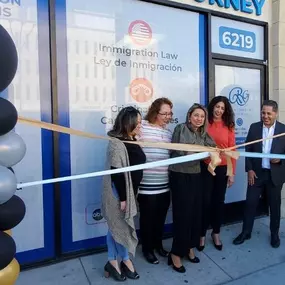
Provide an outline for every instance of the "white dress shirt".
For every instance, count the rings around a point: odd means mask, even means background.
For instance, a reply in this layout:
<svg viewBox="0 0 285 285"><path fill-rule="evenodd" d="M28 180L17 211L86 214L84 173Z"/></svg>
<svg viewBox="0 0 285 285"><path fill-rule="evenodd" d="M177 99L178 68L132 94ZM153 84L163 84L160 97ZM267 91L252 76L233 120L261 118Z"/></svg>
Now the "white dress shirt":
<svg viewBox="0 0 285 285"><path fill-rule="evenodd" d="M263 134L262 138L264 139L268 137L270 137L274 135L274 133L276 122L269 128L263 125ZM271 152L271 148L273 139L269 139L262 142L262 153L268 154ZM262 168L270 169L270 159L268 158L262 158Z"/></svg>

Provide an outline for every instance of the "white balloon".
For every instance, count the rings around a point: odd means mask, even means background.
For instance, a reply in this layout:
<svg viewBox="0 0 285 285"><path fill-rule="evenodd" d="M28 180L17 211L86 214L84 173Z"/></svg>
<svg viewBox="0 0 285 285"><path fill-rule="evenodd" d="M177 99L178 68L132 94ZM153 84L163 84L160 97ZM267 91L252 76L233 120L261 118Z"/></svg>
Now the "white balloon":
<svg viewBox="0 0 285 285"><path fill-rule="evenodd" d="M0 136L0 165L7 167L10 167L15 165L21 161L25 155L26 153L26 145L24 141L18 134L13 131L10 132L4 135Z"/></svg>
<svg viewBox="0 0 285 285"><path fill-rule="evenodd" d="M8 168L1 166L0 167L0 204L2 204L8 201L15 193L17 189L17 182L16 177L13 173L13 172L8 169Z"/></svg>

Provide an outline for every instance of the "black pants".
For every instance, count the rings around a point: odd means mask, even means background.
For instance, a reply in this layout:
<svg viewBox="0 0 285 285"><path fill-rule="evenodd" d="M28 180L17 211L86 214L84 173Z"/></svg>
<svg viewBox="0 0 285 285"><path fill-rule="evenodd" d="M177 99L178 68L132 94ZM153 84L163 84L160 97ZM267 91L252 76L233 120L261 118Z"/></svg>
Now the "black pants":
<svg viewBox="0 0 285 285"><path fill-rule="evenodd" d="M272 182L270 170L263 170L263 173L255 180L255 184L252 186L248 185L247 192L245 208L243 223L243 232L247 234L251 234L253 227L256 210L262 193L265 189L270 211L270 229L272 234L276 234L279 232L280 222L281 193L282 185L275 186Z"/></svg>
<svg viewBox="0 0 285 285"><path fill-rule="evenodd" d="M226 176L227 170L227 166L218 166L215 170L216 176L213 176L207 169L208 165L203 162L201 163L202 185L203 198L202 205L202 224L201 237L205 236L208 228L212 225L213 233L217 234L220 233L220 230L223 219L224 203L228 177Z"/></svg>
<svg viewBox="0 0 285 285"><path fill-rule="evenodd" d="M138 198L140 213L140 235L142 246L142 252L151 252L155 249L162 248L162 240L165 221L167 213L170 203L170 191L160 194L146 195L148 194L139 194Z"/></svg>
<svg viewBox="0 0 285 285"><path fill-rule="evenodd" d="M180 256L181 258L189 254L189 250L199 245L200 238L201 214L201 203L200 174L188 174L170 171L170 185L172 197L173 223L173 240L171 252L175 255Z"/></svg>

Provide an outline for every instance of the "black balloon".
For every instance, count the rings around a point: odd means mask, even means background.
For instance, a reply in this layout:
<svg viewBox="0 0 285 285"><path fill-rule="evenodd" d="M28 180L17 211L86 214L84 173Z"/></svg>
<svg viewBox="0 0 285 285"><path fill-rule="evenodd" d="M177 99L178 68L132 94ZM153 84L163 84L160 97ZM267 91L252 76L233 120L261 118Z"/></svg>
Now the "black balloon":
<svg viewBox="0 0 285 285"><path fill-rule="evenodd" d="M5 134L11 131L15 126L17 122L18 118L18 114L16 109L14 105L9 101L3 98L0 98L0 136Z"/></svg>
<svg viewBox="0 0 285 285"><path fill-rule="evenodd" d="M0 205L0 271L9 265L14 258L16 251L16 245L12 237L1 231L12 229L22 221L25 215L26 210L24 202L19 197L14 195L10 200L5 203ZM8 32L0 24L0 92L6 89L12 81L17 71L18 61L17 51L14 43ZM17 111L13 104L6 99L0 98L0 136L8 133L15 127L18 117Z"/></svg>
<svg viewBox="0 0 285 285"><path fill-rule="evenodd" d="M16 245L12 237L5 233L0 231L0 271L10 264L12 260L13 260L16 253Z"/></svg>
<svg viewBox="0 0 285 285"><path fill-rule="evenodd" d="M18 57L16 48L14 43L8 32L0 25L0 37L1 41L0 50L0 91L1 92L7 88L15 76L18 64Z"/></svg>
<svg viewBox="0 0 285 285"><path fill-rule="evenodd" d="M19 224L23 219L25 215L26 211L26 208L24 203L22 199L15 195L8 201L7 202L0 205L0 231L5 231L13 228Z"/></svg>

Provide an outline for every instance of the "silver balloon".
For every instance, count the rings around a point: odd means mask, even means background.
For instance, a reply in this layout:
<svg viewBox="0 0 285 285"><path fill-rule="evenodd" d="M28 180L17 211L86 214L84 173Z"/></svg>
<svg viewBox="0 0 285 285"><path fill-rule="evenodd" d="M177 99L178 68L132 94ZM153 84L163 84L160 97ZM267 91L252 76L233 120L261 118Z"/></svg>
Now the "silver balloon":
<svg viewBox="0 0 285 285"><path fill-rule="evenodd" d="M0 165L7 167L10 167L15 165L21 161L25 155L26 153L26 145L22 138L16 133L13 131L10 132L4 135L0 136Z"/></svg>
<svg viewBox="0 0 285 285"><path fill-rule="evenodd" d="M0 167L0 204L2 204L8 201L15 193L17 189L17 181L15 176L12 171L11 172L8 168L1 166Z"/></svg>

